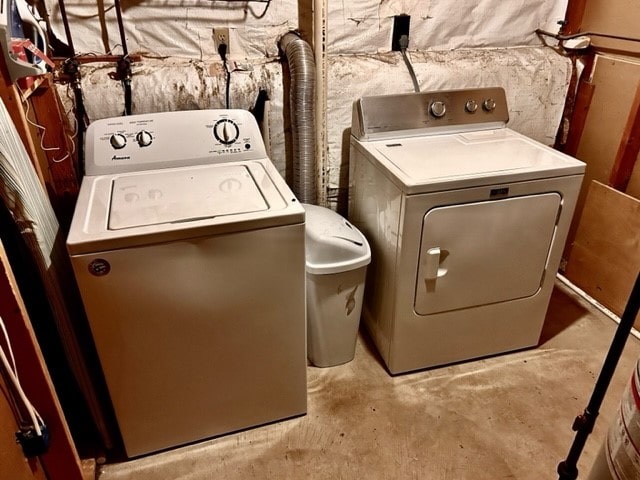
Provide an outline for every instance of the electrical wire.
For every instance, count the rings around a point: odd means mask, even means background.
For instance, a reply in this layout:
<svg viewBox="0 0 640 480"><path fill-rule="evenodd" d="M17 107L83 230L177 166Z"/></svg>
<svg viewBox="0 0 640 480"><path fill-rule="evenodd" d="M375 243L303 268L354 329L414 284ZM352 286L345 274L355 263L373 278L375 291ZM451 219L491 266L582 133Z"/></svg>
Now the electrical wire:
<svg viewBox="0 0 640 480"><path fill-rule="evenodd" d="M78 168L78 174L80 178L84 177L85 172L84 157L84 135L86 128L85 119L86 113L79 78L72 87L74 94L75 111L77 134Z"/></svg>
<svg viewBox="0 0 640 480"><path fill-rule="evenodd" d="M263 18L266 14L271 4L271 0L206 0L210 3L218 2L233 3L241 3L245 4L254 3L259 3L266 4L264 11L260 14L256 14L250 6L248 6L255 18L259 19ZM111 5L104 8L101 12L83 15L78 13L70 12L64 14L76 19L85 20L95 18L114 9L116 5Z"/></svg>
<svg viewBox="0 0 640 480"><path fill-rule="evenodd" d="M415 93L420 92L420 88L412 65L406 53L406 50L408 46L408 35L402 35L399 40L400 47L402 56L405 64L409 72L413 85Z"/></svg>
<svg viewBox="0 0 640 480"><path fill-rule="evenodd" d="M71 12L68 13L68 16L73 18L75 19L86 20L99 17L101 14L106 13L114 9L116 5L111 5L107 7L106 7L100 12L92 14L82 15L77 13Z"/></svg>
<svg viewBox="0 0 640 480"><path fill-rule="evenodd" d="M2 317L0 315L0 324L5 340L6 345L12 360L13 365L9 363L3 346L0 343L0 361L6 371L8 377L28 413L37 436L42 436L42 431L41 427L44 423L41 416L33 406L26 395L20 383L17 370L15 366L15 361L9 337Z"/></svg>
<svg viewBox="0 0 640 480"><path fill-rule="evenodd" d="M46 147L44 144L45 136L47 131L46 127L43 126L31 120L29 117L30 108L31 106L24 93L16 83L16 87L19 92L22 102L25 106L24 112L26 121L31 125L41 131L40 138L40 147L42 151L58 151L63 150L59 147ZM51 159L55 163L60 163L69 158L73 152L67 152L61 159ZM65 133L66 135L71 141L74 146L75 151L75 143L72 137Z"/></svg>
<svg viewBox="0 0 640 480"><path fill-rule="evenodd" d="M226 73L225 84L225 101L226 109L230 109L230 88L231 76L231 72L228 67L228 64L226 58L225 58L223 62L224 68Z"/></svg>
<svg viewBox="0 0 640 480"><path fill-rule="evenodd" d="M71 57L66 59L63 65L63 69L72 79L72 86L74 91L76 124L77 134L77 168L76 170L79 180L84 176L84 135L86 128L85 117L86 119L86 111L84 106L81 83L80 66L76 59L76 52L73 43L67 15L64 0L58 0L58 3L64 26L67 39L67 43L71 52Z"/></svg>
<svg viewBox="0 0 640 480"><path fill-rule="evenodd" d="M218 47L218 52L223 62L223 66L225 71L225 108L228 109L230 108L230 91L231 71L229 68L227 58L227 51L228 47L226 43L221 43Z"/></svg>
<svg viewBox="0 0 640 480"><path fill-rule="evenodd" d="M245 8L245 14L248 8L251 13L256 19L262 19L266 14L271 4L271 0L207 0L212 3L219 1L223 1L226 3L244 3L247 8ZM264 10L258 15L249 4L251 3L262 3L266 4Z"/></svg>
<svg viewBox="0 0 640 480"><path fill-rule="evenodd" d="M11 366L13 371L17 371L17 369L14 355L12 350L9 344L9 339L5 324L4 323L1 319L1 316L0 319L0 329L1 329L5 339L6 344L7 343L11 361Z"/></svg>
<svg viewBox="0 0 640 480"><path fill-rule="evenodd" d="M256 19L262 19L266 14L270 6L271 2L271 0L267 0L266 2L260 2L262 3L266 3L266 5L262 13L258 15L255 14L251 8L251 11L252 13Z"/></svg>

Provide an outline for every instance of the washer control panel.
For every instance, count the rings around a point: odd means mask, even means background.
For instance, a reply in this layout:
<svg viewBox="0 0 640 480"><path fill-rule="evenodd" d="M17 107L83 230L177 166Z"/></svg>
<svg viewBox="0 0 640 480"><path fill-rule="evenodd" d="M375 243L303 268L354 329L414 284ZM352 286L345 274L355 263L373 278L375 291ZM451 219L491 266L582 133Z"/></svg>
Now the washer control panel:
<svg viewBox="0 0 640 480"><path fill-rule="evenodd" d="M425 92L406 94L364 97L354 102L352 133L358 140L368 140L381 138L454 132L472 129L495 128L506 125L509 119L505 92L501 87Z"/></svg>
<svg viewBox="0 0 640 480"><path fill-rule="evenodd" d="M87 175L99 175L183 166L261 159L266 158L266 151L256 120L250 112L243 110L195 110L134 115L97 120L90 125L86 134L85 169Z"/></svg>

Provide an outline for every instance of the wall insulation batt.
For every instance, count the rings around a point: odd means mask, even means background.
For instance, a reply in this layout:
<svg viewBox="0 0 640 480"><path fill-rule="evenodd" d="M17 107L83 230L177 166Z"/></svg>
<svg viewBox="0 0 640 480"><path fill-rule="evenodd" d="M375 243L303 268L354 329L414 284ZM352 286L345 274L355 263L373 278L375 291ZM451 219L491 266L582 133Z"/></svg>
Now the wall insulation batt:
<svg viewBox="0 0 640 480"><path fill-rule="evenodd" d="M546 144L552 144L562 112L571 69L569 60L543 45L534 32L538 28L557 32L557 22L564 18L566 0L539 0L504 2L498 0L464 1L444 0L418 1L328 0L325 41L327 65L326 159L320 159L329 204L335 207L335 201L345 193L348 156L348 131L351 121L351 103L362 95L412 92L412 82L399 52L390 52L393 15L411 14L409 54L422 90L501 85L506 90L510 109L510 127ZM212 27L229 27L230 58L237 69L231 76L231 107L252 108L260 89L267 90L269 97L267 144L273 161L284 176L287 168L283 104L285 75L278 51L278 38L288 31L298 29L311 44L312 2L291 0L255 1L154 0L146 2L122 1L123 13L129 52L142 54L142 61L133 65L133 113L204 108L224 108L224 72L212 38ZM110 2L77 0L65 2L77 53L121 53L115 12ZM123 112L123 94L119 83L108 78L115 66L91 64L82 68L85 103L90 120L119 115ZM46 0L56 37L66 39L57 1Z"/></svg>

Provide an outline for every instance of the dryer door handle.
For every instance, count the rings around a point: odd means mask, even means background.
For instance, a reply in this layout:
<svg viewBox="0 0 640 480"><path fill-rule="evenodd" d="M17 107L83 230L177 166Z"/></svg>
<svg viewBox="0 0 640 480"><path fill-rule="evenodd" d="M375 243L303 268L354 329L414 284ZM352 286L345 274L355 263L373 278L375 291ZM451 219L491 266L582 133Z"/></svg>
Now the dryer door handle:
<svg viewBox="0 0 640 480"><path fill-rule="evenodd" d="M427 250L426 254L425 271L425 278L428 280L433 280L438 277L438 273L440 262L441 251L440 247L434 247Z"/></svg>

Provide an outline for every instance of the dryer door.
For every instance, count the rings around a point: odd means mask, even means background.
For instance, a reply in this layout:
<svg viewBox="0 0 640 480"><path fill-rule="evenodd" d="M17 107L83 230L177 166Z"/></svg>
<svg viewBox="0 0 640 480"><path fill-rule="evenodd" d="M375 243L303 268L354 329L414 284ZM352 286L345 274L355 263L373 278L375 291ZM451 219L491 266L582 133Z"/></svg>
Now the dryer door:
<svg viewBox="0 0 640 480"><path fill-rule="evenodd" d="M533 296L540 290L561 204L561 196L555 192L528 196L433 208L424 215L414 307L417 314L425 315L483 305Z"/></svg>

